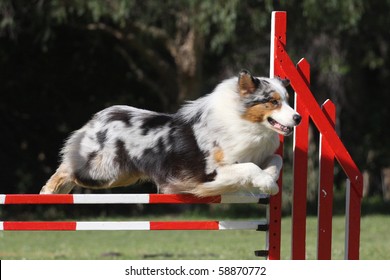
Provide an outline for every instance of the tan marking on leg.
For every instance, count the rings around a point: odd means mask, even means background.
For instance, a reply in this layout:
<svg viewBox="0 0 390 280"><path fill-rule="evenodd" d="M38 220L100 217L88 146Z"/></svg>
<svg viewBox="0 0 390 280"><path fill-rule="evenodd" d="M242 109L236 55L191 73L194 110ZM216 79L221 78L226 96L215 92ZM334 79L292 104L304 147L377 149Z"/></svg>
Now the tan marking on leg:
<svg viewBox="0 0 390 280"><path fill-rule="evenodd" d="M70 174L66 171L66 167L62 165L60 165L60 166L47 182L42 188L40 192L42 194L66 194L70 192L76 184L73 177L69 175Z"/></svg>

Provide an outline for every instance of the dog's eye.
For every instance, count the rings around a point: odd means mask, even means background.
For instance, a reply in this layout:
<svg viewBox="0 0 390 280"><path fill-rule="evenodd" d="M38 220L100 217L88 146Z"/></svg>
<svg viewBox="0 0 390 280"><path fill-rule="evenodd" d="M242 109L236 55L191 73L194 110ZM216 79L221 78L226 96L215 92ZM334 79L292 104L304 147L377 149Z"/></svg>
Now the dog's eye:
<svg viewBox="0 0 390 280"><path fill-rule="evenodd" d="M271 104L275 105L275 106L279 104L279 101L274 99L275 100L271 100Z"/></svg>

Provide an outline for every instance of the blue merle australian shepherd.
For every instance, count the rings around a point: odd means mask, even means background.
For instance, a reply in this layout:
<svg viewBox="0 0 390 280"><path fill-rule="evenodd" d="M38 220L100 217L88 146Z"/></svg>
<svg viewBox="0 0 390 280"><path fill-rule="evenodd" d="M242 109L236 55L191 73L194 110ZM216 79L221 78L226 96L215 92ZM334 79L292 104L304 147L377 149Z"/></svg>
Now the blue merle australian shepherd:
<svg viewBox="0 0 390 280"><path fill-rule="evenodd" d="M126 106L112 106L96 114L85 126L74 132L66 142L61 153L63 162L41 190L40 194L52 194L69 193L74 186L99 189L131 185L140 180L153 180L161 193L187 193L202 197L256 188L263 193L274 194L278 192L277 180L282 166L282 158L274 154L279 145L278 134L289 135L295 126L299 124L301 117L287 103L288 95L285 88L288 84L288 80L254 77L244 69L238 76L221 82L212 93L186 104L176 114L165 114L148 111Z"/></svg>

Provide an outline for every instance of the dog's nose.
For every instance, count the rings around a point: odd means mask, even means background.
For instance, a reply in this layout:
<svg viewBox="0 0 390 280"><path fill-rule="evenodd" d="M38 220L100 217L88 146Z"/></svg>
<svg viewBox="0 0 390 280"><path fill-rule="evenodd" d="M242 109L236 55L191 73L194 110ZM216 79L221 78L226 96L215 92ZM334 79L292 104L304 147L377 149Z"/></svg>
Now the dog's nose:
<svg viewBox="0 0 390 280"><path fill-rule="evenodd" d="M293 119L296 125L297 125L301 122L302 118L299 114L294 114L293 117Z"/></svg>

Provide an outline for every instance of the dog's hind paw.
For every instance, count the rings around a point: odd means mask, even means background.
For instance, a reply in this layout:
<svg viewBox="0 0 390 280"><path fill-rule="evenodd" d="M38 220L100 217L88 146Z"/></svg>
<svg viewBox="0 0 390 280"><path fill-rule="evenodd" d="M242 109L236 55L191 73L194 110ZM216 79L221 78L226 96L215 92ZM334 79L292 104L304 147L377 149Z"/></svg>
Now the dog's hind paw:
<svg viewBox="0 0 390 280"><path fill-rule="evenodd" d="M40 194L52 194L52 192L48 190L49 189L45 186L43 187L42 188L39 193Z"/></svg>

